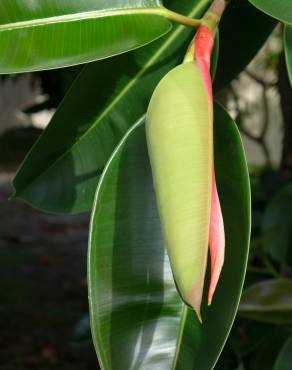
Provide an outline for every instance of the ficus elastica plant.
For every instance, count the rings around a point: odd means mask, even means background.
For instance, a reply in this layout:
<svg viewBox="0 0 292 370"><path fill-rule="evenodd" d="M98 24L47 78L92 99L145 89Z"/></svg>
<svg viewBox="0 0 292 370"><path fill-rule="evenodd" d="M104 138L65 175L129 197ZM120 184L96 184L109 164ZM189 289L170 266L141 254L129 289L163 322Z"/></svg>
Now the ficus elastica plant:
<svg viewBox="0 0 292 370"><path fill-rule="evenodd" d="M88 289L91 332L100 366L103 370L210 370L215 367L229 335L239 306L248 261L251 226L251 208L249 174L238 126L226 109L214 97L244 69L260 49L279 21L284 22L286 63L291 73L291 34L292 17L290 0L262 0L1 0L0 5L0 74L31 72L85 64L76 68L79 73L50 122L24 160L13 181L14 196L42 211L66 214L91 213L88 252ZM239 351L235 351L238 364L241 360Z"/></svg>

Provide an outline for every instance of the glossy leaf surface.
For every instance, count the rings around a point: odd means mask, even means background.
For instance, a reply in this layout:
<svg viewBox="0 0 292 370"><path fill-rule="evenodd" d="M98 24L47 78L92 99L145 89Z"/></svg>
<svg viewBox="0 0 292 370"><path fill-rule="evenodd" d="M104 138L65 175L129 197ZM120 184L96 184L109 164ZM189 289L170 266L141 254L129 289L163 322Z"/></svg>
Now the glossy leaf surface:
<svg viewBox="0 0 292 370"><path fill-rule="evenodd" d="M141 122L129 132L114 154L107 166L97 191L91 223L88 265L89 292L93 338L103 369L156 369L205 370L212 369L221 351L229 332L236 313L246 268L250 229L250 200L248 175L240 137L235 124L220 106L216 106L215 111L216 120L215 129L215 151L217 178L220 196L226 228L227 242L226 260L220 282L211 307L204 305L202 313L203 325L199 324L194 311L187 309L178 296L164 248L156 205L151 173L147 152L144 126Z"/></svg>
<svg viewBox="0 0 292 370"><path fill-rule="evenodd" d="M14 182L17 196L35 207L46 211L64 213L78 213L91 209L97 182L103 168L114 148L125 133L146 111L152 92L159 81L166 73L183 59L185 50L194 30L181 26L176 26L174 30L160 40L144 48L110 59L91 64L85 67L63 101L48 127L27 157L19 171ZM219 66L215 86L218 90L235 77L238 72L250 61L275 24L274 20L266 16L253 7L245 0L238 0L229 5L220 25L222 47ZM168 8L192 17L200 17L210 1L169 0L164 2ZM250 27L243 32L236 33L237 27L228 27L229 22L234 22L233 15L240 22L244 22L249 13ZM215 68L218 50L217 46L212 62ZM239 44L244 45L234 53L234 48ZM247 53L251 45L254 45L251 52ZM240 44L236 41L239 36ZM61 175L63 182L59 181ZM229 37L233 40L229 43Z"/></svg>
<svg viewBox="0 0 292 370"><path fill-rule="evenodd" d="M2 0L0 4L0 47L1 51L0 64L0 73L9 73L49 69L84 63L119 54L144 45L154 40L170 30L172 24L160 13L163 9L160 0L82 0L78 1L58 0Z"/></svg>
<svg viewBox="0 0 292 370"><path fill-rule="evenodd" d="M277 358L275 365L274 370L289 370L291 369L292 361L292 336L290 336L282 348Z"/></svg>
<svg viewBox="0 0 292 370"><path fill-rule="evenodd" d="M286 25L284 31L284 43L286 60L287 68L291 85L292 87L292 26L290 26Z"/></svg>
<svg viewBox="0 0 292 370"><path fill-rule="evenodd" d="M224 14L220 23L220 48L216 78L214 82L215 91L219 91L223 88L241 72L255 56L273 30L277 23L277 21L263 13L250 4L247 0L234 0L228 6Z"/></svg>
<svg viewBox="0 0 292 370"><path fill-rule="evenodd" d="M115 147L128 128L134 124L145 112L152 92L161 78L183 58L184 50L193 32L190 28L180 26L160 40L142 49L111 59L87 65L68 93L47 129L27 157L16 177L14 184L18 196L35 207L50 212L76 213L91 210L96 184L104 165ZM222 50L215 86L218 90L227 83L248 63L274 26L276 21L260 12L243 0L239 0L231 4L227 9L220 26ZM177 5L174 1L165 2L165 5L175 11L194 17L200 17L209 2L181 0ZM230 29L227 24L236 18L239 23L247 18L249 13L250 27L237 35L235 26ZM234 52L237 37L240 37L240 43L243 47ZM258 40L251 54L245 54L257 39ZM235 35L232 42L226 42ZM60 175L64 181L59 181Z"/></svg>
<svg viewBox="0 0 292 370"><path fill-rule="evenodd" d="M279 191L270 201L264 213L262 223L262 232L264 237L266 249L274 259L281 263L288 263L292 262L292 252L291 248L292 244L292 237L291 233L292 223L292 211L291 207L292 201L292 183Z"/></svg>
<svg viewBox="0 0 292 370"><path fill-rule="evenodd" d="M291 1L289 0L248 0L256 7L270 16L275 18L283 22L289 23L292 24L292 12Z"/></svg>
<svg viewBox="0 0 292 370"><path fill-rule="evenodd" d="M49 125L31 151L22 165L14 181L14 185L17 196L37 208L50 212L77 213L91 210L97 183L104 166L114 149L128 129L145 114L153 91L157 84L163 76L183 59L185 50L194 32L192 29L177 25L174 30L160 40L144 48L110 59L91 64L85 67L69 91ZM200 17L208 4L210 0L200 1L181 0L177 3L173 0L164 3L173 10L194 17Z"/></svg>
<svg viewBox="0 0 292 370"><path fill-rule="evenodd" d="M240 315L253 320L275 323L292 323L292 281L287 279L279 279L275 280L271 280L263 281L247 288L243 293L239 310Z"/></svg>

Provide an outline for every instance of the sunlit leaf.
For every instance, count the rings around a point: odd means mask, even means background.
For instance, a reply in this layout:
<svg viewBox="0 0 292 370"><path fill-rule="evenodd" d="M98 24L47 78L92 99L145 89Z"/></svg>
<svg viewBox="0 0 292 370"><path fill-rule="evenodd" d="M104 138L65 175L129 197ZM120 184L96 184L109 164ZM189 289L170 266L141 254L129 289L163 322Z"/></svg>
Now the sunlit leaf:
<svg viewBox="0 0 292 370"><path fill-rule="evenodd" d="M10 73L48 69L78 64L105 58L145 45L166 33L171 28L171 24L163 15L163 8L160 0L82 0L78 1L58 0L0 0L0 47L1 51L0 64L0 73Z"/></svg>
<svg viewBox="0 0 292 370"><path fill-rule="evenodd" d="M292 24L292 13L291 0L248 0L256 7L270 16L275 18L283 22L289 23Z"/></svg>
<svg viewBox="0 0 292 370"><path fill-rule="evenodd" d="M14 181L16 196L36 207L45 211L67 213L77 213L91 210L97 183L104 166L114 149L128 129L138 121L145 113L154 89L159 81L169 70L182 61L187 46L194 34L194 30L183 26L176 26L169 34L158 41L144 48L86 66L71 88L48 127L34 146L19 170ZM201 16L210 0L195 0L191 2L187 0L172 0L164 3L173 10L195 18Z"/></svg>
<svg viewBox="0 0 292 370"><path fill-rule="evenodd" d="M182 61L187 45L194 33L192 29L177 25L172 32L147 47L110 59L90 64L83 70L63 101L51 122L22 165L14 181L16 196L36 207L45 211L67 213L77 213L91 210L96 185L105 164L115 147L127 130L145 114L153 90L162 77L176 65ZM273 28L276 22L253 7L246 0L236 0L229 5L220 26L222 48L215 85L215 89L220 89L240 72L251 59ZM164 2L168 8L191 17L200 17L211 1L170 0ZM244 32L238 31L234 24L234 16L237 20L236 25L249 17L249 28ZM218 51L218 44L213 57L213 72L215 69ZM239 44L243 46L235 50ZM232 27L227 26L231 21ZM59 181L61 175L63 182ZM240 40L237 45L236 39Z"/></svg>
<svg viewBox="0 0 292 370"><path fill-rule="evenodd" d="M162 239L146 145L144 123L139 123L130 130L117 149L106 167L97 191L91 223L88 265L89 294L93 337L100 362L105 370L112 369L149 369L211 370L216 362L228 335L236 313L245 273L248 251L250 227L250 202L248 174L239 133L234 122L221 107L216 106L215 145L216 171L227 236L226 259L221 279L211 307L207 307L205 302L202 312L203 324L199 323L194 312L184 306L177 293Z"/></svg>

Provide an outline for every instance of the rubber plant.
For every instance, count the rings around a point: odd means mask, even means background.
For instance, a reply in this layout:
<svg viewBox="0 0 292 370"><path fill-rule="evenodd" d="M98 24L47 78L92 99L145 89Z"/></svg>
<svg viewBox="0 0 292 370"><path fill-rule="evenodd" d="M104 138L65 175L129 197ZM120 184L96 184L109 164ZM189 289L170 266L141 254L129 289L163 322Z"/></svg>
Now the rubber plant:
<svg viewBox="0 0 292 370"><path fill-rule="evenodd" d="M229 334L239 305L247 264L250 234L250 193L248 172L242 144L236 124L225 109L213 100L213 93L227 85L252 59L279 21L285 22L287 64L291 72L291 44L289 34L292 16L289 0L169 0L163 3L159 0L1 0L0 43L1 48L0 73L15 73L57 68L91 62L84 67L62 102L52 120L26 157L14 179L15 196L43 211L73 214L92 211L89 235L88 266L89 304L93 339L101 369L161 369L206 370L214 368ZM245 18L246 14L250 19L247 27Z"/></svg>

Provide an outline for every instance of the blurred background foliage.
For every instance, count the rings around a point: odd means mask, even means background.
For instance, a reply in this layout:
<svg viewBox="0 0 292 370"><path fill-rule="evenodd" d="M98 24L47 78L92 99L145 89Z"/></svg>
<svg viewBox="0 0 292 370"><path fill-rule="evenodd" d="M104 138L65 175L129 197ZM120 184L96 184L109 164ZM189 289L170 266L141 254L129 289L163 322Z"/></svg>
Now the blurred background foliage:
<svg viewBox="0 0 292 370"><path fill-rule="evenodd" d="M2 77L0 83L0 217L2 221L0 227L1 292L0 307L0 368L5 369L97 369L98 367L91 341L87 308L87 295L85 274L88 215L70 217L62 216L42 215L18 202L9 203L7 199L11 190L10 183L17 167L32 144L46 125L74 79L80 71L80 66L61 70ZM217 98L226 105L237 122L242 134L249 163L253 205L253 218L251 252L244 293L236 321L216 369L221 370L283 370L292 368L292 172L292 95L284 60L282 40L282 29L278 27L255 59Z"/></svg>

